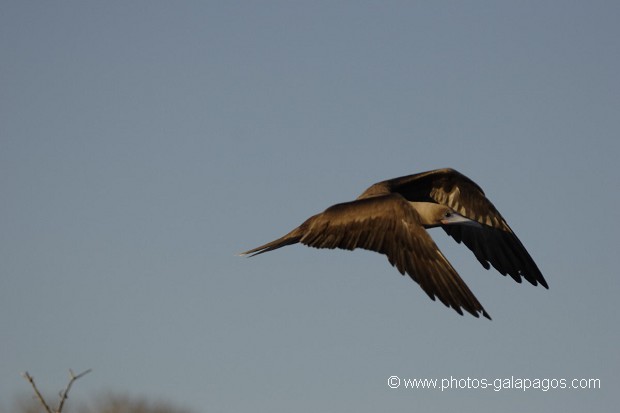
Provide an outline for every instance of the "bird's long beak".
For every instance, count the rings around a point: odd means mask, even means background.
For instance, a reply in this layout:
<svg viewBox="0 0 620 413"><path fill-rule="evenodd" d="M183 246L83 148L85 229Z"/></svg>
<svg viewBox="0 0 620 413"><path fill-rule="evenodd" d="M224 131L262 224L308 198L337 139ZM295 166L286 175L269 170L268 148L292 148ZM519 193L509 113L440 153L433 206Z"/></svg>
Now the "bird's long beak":
<svg viewBox="0 0 620 413"><path fill-rule="evenodd" d="M472 220L457 213L452 213L452 215L448 218L443 219L440 221L442 225L452 225L456 224L463 225L468 225L480 227L482 226L478 221Z"/></svg>

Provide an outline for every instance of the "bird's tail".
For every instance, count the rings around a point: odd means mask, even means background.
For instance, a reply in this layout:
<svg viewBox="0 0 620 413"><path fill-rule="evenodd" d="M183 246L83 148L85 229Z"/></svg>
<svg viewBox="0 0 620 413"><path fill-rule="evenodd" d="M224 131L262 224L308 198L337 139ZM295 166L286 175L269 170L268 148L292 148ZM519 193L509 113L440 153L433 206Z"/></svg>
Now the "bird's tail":
<svg viewBox="0 0 620 413"><path fill-rule="evenodd" d="M285 246L295 244L299 242L302 237L302 232L300 228L296 228L296 229L282 237L273 241L263 245L238 254L238 255L243 256L253 256L277 249Z"/></svg>

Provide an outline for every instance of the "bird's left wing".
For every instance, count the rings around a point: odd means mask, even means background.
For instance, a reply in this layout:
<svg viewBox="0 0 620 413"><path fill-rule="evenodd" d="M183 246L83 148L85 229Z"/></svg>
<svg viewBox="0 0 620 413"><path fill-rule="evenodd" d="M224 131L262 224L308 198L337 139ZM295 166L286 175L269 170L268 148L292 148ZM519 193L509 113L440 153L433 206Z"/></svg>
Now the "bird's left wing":
<svg viewBox="0 0 620 413"><path fill-rule="evenodd" d="M478 222L482 226L456 225L443 226L444 230L459 243L463 242L474 254L481 264L488 270L491 265L504 275L509 275L520 284L522 277L534 285L540 284L548 288L546 281L538 267L514 232L480 187L471 179L455 170L447 168L387 180L371 186L361 197L383 192L400 194L410 201L430 201L445 205L462 215Z"/></svg>

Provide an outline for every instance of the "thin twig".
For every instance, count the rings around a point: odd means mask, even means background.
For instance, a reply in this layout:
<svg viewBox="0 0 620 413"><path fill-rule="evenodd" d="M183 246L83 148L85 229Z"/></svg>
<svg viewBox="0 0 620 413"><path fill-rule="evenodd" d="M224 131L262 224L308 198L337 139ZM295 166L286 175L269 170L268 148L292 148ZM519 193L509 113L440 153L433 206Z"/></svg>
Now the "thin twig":
<svg viewBox="0 0 620 413"><path fill-rule="evenodd" d="M65 389L59 393L60 400L57 409L53 411L51 409L39 391L35 384L33 377L27 372L23 373L22 376L31 383L32 386L37 397L45 409L47 413L61 413L64 407L65 402L68 397L69 392L73 384L73 382L92 371L92 369L89 369L77 375L75 375L73 371L69 368L70 379Z"/></svg>
<svg viewBox="0 0 620 413"><path fill-rule="evenodd" d="M34 378L27 372L21 373L24 378L30 382L38 399L45 409L47 413L53 413L52 411L39 391L34 381Z"/></svg>
<svg viewBox="0 0 620 413"><path fill-rule="evenodd" d="M75 381L85 375L92 371L92 369L89 369L77 375L75 375L73 371L69 368L70 379L65 390L60 393L60 399L57 411L57 413L61 413L64 406L65 401L68 397L68 394L74 381Z"/></svg>

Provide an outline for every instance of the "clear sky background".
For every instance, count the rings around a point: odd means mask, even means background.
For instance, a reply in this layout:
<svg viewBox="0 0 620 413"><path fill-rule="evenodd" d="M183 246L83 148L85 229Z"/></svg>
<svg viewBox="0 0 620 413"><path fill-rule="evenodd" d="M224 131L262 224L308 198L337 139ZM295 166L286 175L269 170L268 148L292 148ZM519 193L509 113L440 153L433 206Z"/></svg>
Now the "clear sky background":
<svg viewBox="0 0 620 413"><path fill-rule="evenodd" d="M166 400L203 412L463 411L482 412L611 411L617 409L620 365L617 301L620 288L618 269L620 117L620 3L613 1L440 2L386 1L176 2L162 1L2 1L0 11L0 408L8 410L16 397L32 393L19 373L28 370L49 394L65 385L67 369L94 371L74 385L74 401L110 391ZM398 274L381 255L364 251L321 251L294 245L250 260L234 255L280 236L333 203L350 200L376 181L441 167L454 167L479 183L522 240L548 280L550 290L518 283L481 267L471 253L440 230L431 231L438 244L494 320L462 316L429 299L413 281ZM391 374L406 378L598 378L601 390L393 390L386 383Z"/></svg>

